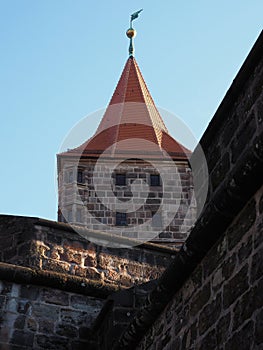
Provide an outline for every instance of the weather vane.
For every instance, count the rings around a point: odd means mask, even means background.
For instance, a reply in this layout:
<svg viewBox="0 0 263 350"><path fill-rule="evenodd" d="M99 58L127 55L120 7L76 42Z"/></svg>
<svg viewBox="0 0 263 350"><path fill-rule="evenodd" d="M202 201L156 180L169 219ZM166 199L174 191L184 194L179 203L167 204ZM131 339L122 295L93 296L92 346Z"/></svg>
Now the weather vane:
<svg viewBox="0 0 263 350"><path fill-rule="evenodd" d="M132 23L137 17L138 19L139 13L144 9L142 9L136 12L131 15L130 23L130 27L126 32L127 37L130 39L129 51L129 55L132 56L134 55L134 50L133 39L136 35L136 30L132 27Z"/></svg>

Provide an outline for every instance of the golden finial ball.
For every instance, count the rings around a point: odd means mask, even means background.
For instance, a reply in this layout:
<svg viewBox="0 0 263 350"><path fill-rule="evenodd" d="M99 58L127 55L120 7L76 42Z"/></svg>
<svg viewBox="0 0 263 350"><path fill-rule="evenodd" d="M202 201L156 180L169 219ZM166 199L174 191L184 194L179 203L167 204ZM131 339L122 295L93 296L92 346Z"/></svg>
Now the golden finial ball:
<svg viewBox="0 0 263 350"><path fill-rule="evenodd" d="M131 28L129 28L126 32L126 34L128 38L132 38L136 36L137 33L135 29Z"/></svg>

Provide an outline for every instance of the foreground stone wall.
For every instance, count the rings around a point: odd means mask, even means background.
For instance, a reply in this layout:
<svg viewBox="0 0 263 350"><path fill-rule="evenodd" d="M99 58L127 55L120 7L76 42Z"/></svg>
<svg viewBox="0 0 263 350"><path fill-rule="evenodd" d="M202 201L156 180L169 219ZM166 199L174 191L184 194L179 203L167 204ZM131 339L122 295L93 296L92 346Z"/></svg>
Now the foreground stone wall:
<svg viewBox="0 0 263 350"><path fill-rule="evenodd" d="M176 252L177 251L148 243L131 248L108 248L96 245L74 231L72 227L66 224L34 218L0 215L0 293L0 348L4 350L40 349L63 350L100 349L98 337L100 333L94 331L96 320L101 313L107 298L114 292L158 278ZM91 238L100 236L103 242L112 238L98 232L88 232ZM131 243L128 239L122 243Z"/></svg>
<svg viewBox="0 0 263 350"><path fill-rule="evenodd" d="M147 319L144 330L149 330L137 347L138 350L198 349L222 349L226 350L239 349L249 350L262 349L263 345L262 312L262 292L263 288L262 265L263 250L262 246L263 218L263 96L263 61L262 57L263 41L263 32L256 43L222 102L201 140L201 144L206 155L209 172L209 194L203 211L178 255L175 264L172 263L161 278L158 286L148 299L156 301L160 288L167 302L156 308L152 302L147 307L160 316L156 320ZM134 337L137 343L141 340L142 327L138 327ZM130 339L127 330L122 339L121 346ZM192 162L198 162L198 152L194 151ZM183 274L178 273L177 266L184 266ZM172 281L175 274L179 281ZM136 319L140 317L147 314L142 312ZM200 174L204 169L200 168Z"/></svg>
<svg viewBox="0 0 263 350"><path fill-rule="evenodd" d="M0 235L1 261L17 265L25 266L43 270L69 274L97 281L106 284L115 285L121 287L128 287L140 283L147 282L158 277L168 264L172 255L176 253L173 249L158 246L148 243L141 246L137 246L132 249L128 248L109 248L97 245L85 239L74 231L69 225L56 223L35 218L29 218L4 215L0 217ZM99 233L95 233L96 238L100 237ZM108 236L102 235L101 240Z"/></svg>
<svg viewBox="0 0 263 350"><path fill-rule="evenodd" d="M0 326L0 348L3 349L21 350L26 349L34 349L38 350L43 349L55 350L76 349L96 349L96 338L92 336L91 327L100 311L104 302L103 299L96 298L51 288L31 285L20 284L4 281L0 283L0 307L1 313Z"/></svg>
<svg viewBox="0 0 263 350"><path fill-rule="evenodd" d="M263 228L263 188L253 197L227 230L225 234L209 252L184 285L182 289L178 292L137 348L139 350L198 349L202 350L213 349L223 349L227 350L240 349L262 349L263 338L262 319L263 315L262 306L262 300L263 280L262 276L263 254L262 232Z"/></svg>

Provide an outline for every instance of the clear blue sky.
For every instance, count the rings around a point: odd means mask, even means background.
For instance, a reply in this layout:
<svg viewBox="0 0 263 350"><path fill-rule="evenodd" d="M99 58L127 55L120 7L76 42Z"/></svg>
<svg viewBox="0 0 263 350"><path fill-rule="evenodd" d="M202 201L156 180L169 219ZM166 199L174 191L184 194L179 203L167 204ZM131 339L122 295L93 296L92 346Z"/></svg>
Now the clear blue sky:
<svg viewBox="0 0 263 350"><path fill-rule="evenodd" d="M181 118L191 129L196 138L200 138L260 32L262 27L263 0L179 1L175 0L159 1L139 1L35 0L0 0L0 41L1 63L0 67L1 155L0 190L1 197L0 212L5 213L56 219L57 202L55 188L56 155L65 135L81 118L107 105L128 56L128 40L125 35L131 13L140 9L145 9L133 24L137 31L135 56L157 106L167 109ZM87 133L87 139L95 129L96 121L92 122Z"/></svg>

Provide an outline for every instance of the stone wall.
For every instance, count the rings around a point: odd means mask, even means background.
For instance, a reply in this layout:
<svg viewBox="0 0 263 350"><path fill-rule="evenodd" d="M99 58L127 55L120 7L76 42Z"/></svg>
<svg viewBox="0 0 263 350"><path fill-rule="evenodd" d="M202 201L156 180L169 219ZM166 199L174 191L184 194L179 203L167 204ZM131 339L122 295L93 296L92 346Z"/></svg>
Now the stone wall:
<svg viewBox="0 0 263 350"><path fill-rule="evenodd" d="M108 248L99 246L84 238L84 233L88 234L91 239L99 236L103 242L115 239L103 233L87 231L83 228L83 236L76 233L72 227L67 224L59 223L36 218L20 217L1 214L0 219L0 286L0 348L9 350L36 349L76 350L87 349L100 349L98 342L98 334L93 329L96 319L102 313L106 299L113 293L158 278L176 252L172 249L147 243L131 248ZM123 244L130 245L132 240L122 239ZM121 242L119 236L117 242Z"/></svg>
<svg viewBox="0 0 263 350"><path fill-rule="evenodd" d="M245 349L262 349L263 344L262 315L262 243L263 221L263 190L262 186L263 172L263 62L262 54L263 44L263 32L261 34L210 123L200 142L206 156L209 173L209 193L203 210L182 247L169 266L158 280L157 285L149 294L147 301L135 316L114 346L114 350L127 349L149 350L188 349ZM200 162L198 147L193 153L191 164ZM201 191L196 194L198 206L202 190L200 185ZM200 166L200 175L204 171Z"/></svg>
<svg viewBox="0 0 263 350"><path fill-rule="evenodd" d="M101 309L105 299L96 298L47 287L14 283L4 281L0 283L0 306L1 312L0 327L0 348L4 350L43 349L56 350L75 349L73 350L90 349L96 349L97 342L90 329Z"/></svg>
<svg viewBox="0 0 263 350"><path fill-rule="evenodd" d="M240 214L229 227L222 237L201 262L181 289L167 306L163 313L137 348L138 350L199 349L197 350L218 349L230 350L237 349L262 349L263 338L262 319L263 315L262 308L262 300L263 280L262 276L263 252L262 232L263 228L263 187L248 203Z"/></svg>
<svg viewBox="0 0 263 350"><path fill-rule="evenodd" d="M173 249L163 247L147 243L140 246L136 246L132 249L128 248L110 248L99 246L84 238L76 232L67 224L57 223L40 219L2 215L0 218L0 235L1 261L12 264L25 266L37 269L67 274L97 281L106 285L124 287L128 287L140 283L147 282L158 277L168 264L171 256L176 253ZM91 231L82 230L93 238L104 240L109 237L96 231L92 237Z"/></svg>
<svg viewBox="0 0 263 350"><path fill-rule="evenodd" d="M191 172L188 161L165 161L155 160L147 162L142 160L128 160L119 164L109 178L108 170L114 161L110 160L100 160L99 166L94 159L78 159L74 161L61 156L60 160L62 168L59 175L59 215L58 220L82 225L99 230L106 230L108 226L114 231L114 227L120 235L137 239L144 239L168 244L179 247L185 240L195 220L196 214ZM130 200L137 205L136 210L127 213L127 224L122 231L120 227L116 228L116 212L114 204L115 198L124 203ZM144 228L140 235L139 226L151 221L157 210L159 214L154 219L158 226L155 230L154 224ZM160 177L160 186L151 186L151 175L159 175L164 175ZM116 173L125 175L125 185L116 185ZM171 213L166 209L171 206ZM166 216L171 217L169 221Z"/></svg>

